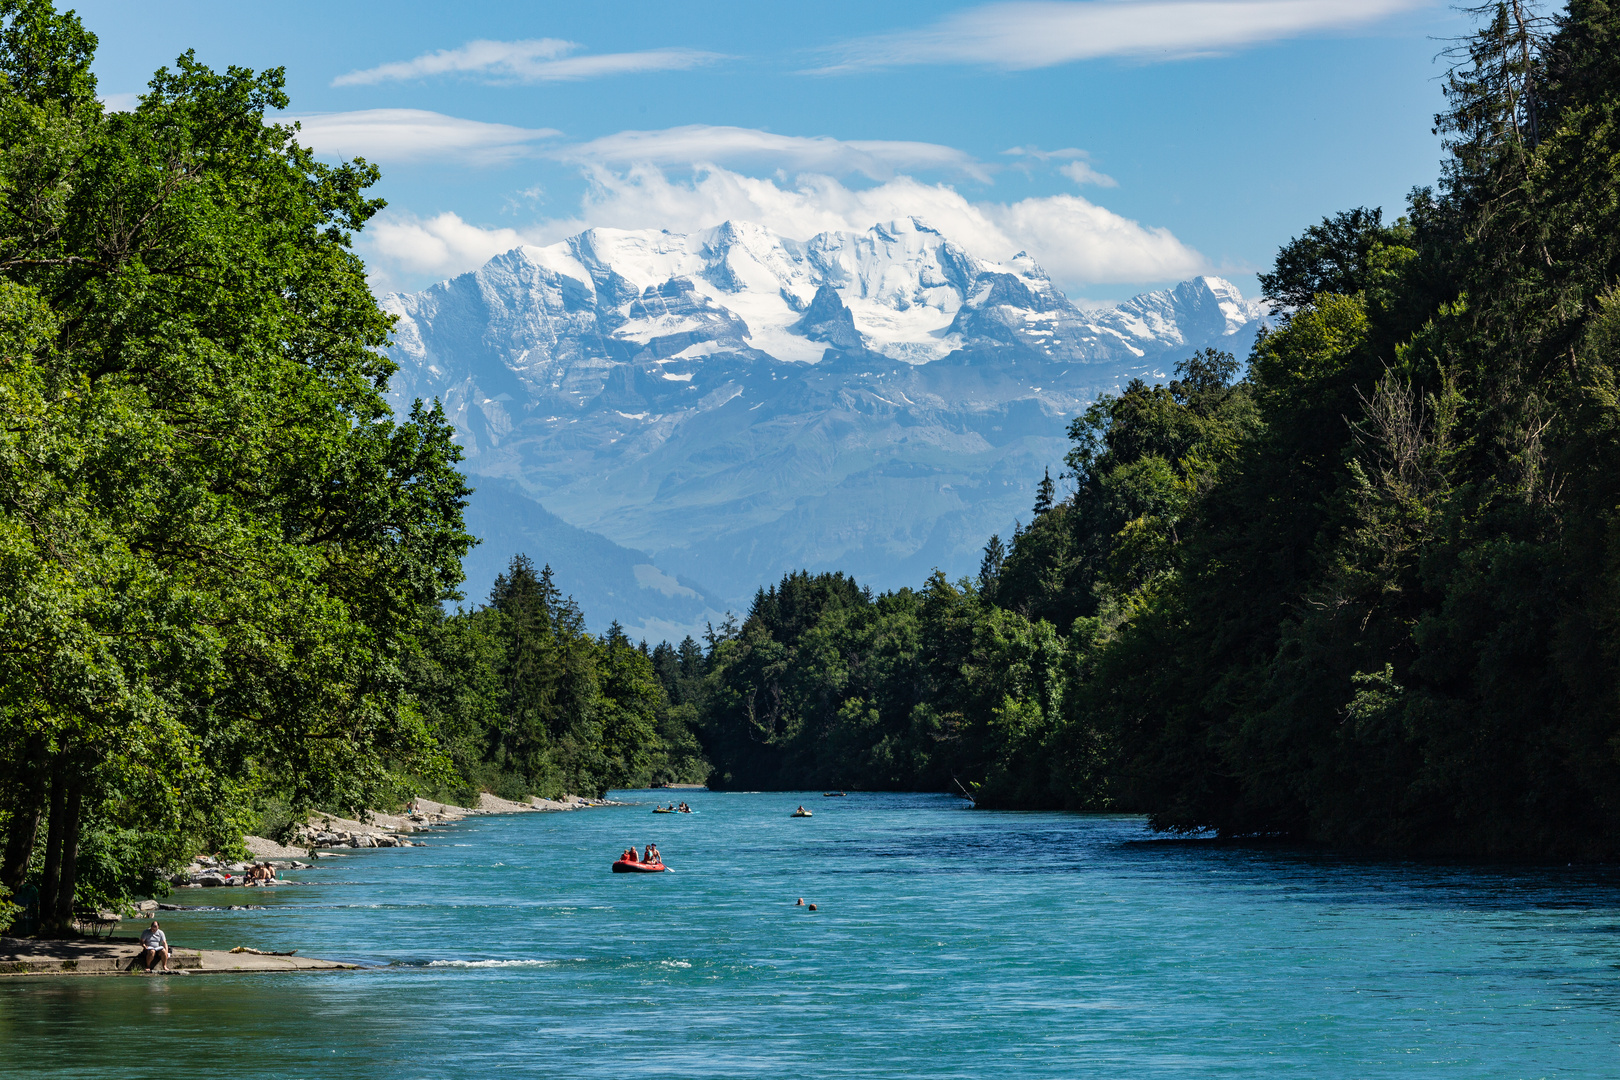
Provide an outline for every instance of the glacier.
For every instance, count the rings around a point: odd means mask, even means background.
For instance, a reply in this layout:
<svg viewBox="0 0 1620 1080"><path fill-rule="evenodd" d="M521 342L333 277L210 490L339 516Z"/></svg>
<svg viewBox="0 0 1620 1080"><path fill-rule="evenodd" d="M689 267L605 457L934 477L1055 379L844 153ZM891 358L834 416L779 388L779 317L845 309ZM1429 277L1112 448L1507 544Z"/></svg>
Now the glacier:
<svg viewBox="0 0 1620 1080"><path fill-rule="evenodd" d="M691 233L596 228L551 245L515 247L480 268L416 293L384 295L380 304L396 317L390 399L398 410L416 398L441 399L466 455L463 467L480 490L470 517L485 522L545 517L550 531L499 530L502 545L529 544L538 563L564 527L605 537L603 561L553 559L560 584L603 606L586 615L658 637L744 607L754 590L791 569L843 569L879 589L919 583L936 566L953 576L972 571L987 537L1027 518L1037 480L1064 457L1068 422L1096 396L1135 378L1164 381L1178 360L1208 345L1245 357L1267 311L1220 277L1201 277L1097 311L1074 305L1025 252L998 263L977 257L913 217L799 240L741 221ZM510 552L485 545L467 565L475 599Z"/></svg>

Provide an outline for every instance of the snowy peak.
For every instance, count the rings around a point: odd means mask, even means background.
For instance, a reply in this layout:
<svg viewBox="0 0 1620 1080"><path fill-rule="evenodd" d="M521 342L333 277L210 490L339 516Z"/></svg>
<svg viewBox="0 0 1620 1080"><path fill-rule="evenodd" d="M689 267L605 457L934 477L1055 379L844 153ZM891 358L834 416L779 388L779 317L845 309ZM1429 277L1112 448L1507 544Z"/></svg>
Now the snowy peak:
<svg viewBox="0 0 1620 1080"><path fill-rule="evenodd" d="M1200 277L1105 310L1082 311L1024 251L998 263L977 257L915 217L796 240L744 221L693 232L593 228L553 245L516 247L469 274L381 302L397 316L391 401L402 410L416 397L442 400L477 486L491 480L487 521L499 524L516 514L495 504L535 496L564 521L649 556L600 617L661 618L665 575L682 572L734 600L789 569L838 567L884 588L913 582L936 566L953 575L973 571L986 536L1010 529L1028 510L1035 481L1068 450L1067 424L1093 400L1137 377L1162 381L1177 360L1209 344L1243 356L1265 313L1222 278ZM571 559L566 537L536 557Z"/></svg>
<svg viewBox="0 0 1620 1080"><path fill-rule="evenodd" d="M1096 313L1092 320L1099 348L1122 347L1137 356L1174 349L1183 349L1195 343L1217 344L1222 340L1247 332L1250 337L1267 316L1263 302L1244 300L1235 285L1221 278L1206 276L1180 283L1172 289L1142 294L1109 311Z"/></svg>
<svg viewBox="0 0 1620 1080"><path fill-rule="evenodd" d="M843 350L861 350L864 346L863 338L855 326L852 313L844 304L836 289L827 283L818 288L811 303L803 315L790 329L814 341L824 342Z"/></svg>
<svg viewBox="0 0 1620 1080"><path fill-rule="evenodd" d="M457 385L468 408L482 409L493 436L511 429L518 408L568 415L600 393L618 364L653 364L663 370L651 377L667 382L688 382L696 367L721 357L813 364L832 351L921 365L953 355L999 355L1034 363L1155 365L1165 353L1215 344L1241 354L1265 316L1264 308L1218 277L1200 277L1102 311L1082 312L1025 251L1001 263L978 258L915 217L877 223L863 231L826 231L801 242L752 223L733 221L692 233L594 228L550 246L523 246L496 257L478 270L414 294L392 294L381 303L398 317L394 354L401 364L395 395L441 396Z"/></svg>

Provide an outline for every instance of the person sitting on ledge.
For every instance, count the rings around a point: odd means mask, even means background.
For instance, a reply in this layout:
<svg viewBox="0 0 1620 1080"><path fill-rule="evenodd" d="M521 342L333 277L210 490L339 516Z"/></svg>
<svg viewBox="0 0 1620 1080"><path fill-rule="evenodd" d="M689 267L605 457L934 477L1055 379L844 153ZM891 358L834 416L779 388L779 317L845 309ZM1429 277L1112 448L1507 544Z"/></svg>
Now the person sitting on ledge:
<svg viewBox="0 0 1620 1080"><path fill-rule="evenodd" d="M164 933L161 929L157 920L153 920L147 929L142 932L140 939L143 950L140 957L144 972L150 973L155 963L161 958L163 971L168 972L170 950Z"/></svg>

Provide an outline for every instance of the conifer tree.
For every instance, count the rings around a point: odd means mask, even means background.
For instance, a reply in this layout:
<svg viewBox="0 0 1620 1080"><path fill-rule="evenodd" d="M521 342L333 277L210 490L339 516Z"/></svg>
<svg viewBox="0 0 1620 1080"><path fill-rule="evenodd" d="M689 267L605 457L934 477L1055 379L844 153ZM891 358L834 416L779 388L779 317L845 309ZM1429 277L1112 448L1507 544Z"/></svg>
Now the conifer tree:
<svg viewBox="0 0 1620 1080"><path fill-rule="evenodd" d="M1053 508L1055 496L1055 485L1047 468L1038 486L1033 511L1035 518L1039 518Z"/></svg>

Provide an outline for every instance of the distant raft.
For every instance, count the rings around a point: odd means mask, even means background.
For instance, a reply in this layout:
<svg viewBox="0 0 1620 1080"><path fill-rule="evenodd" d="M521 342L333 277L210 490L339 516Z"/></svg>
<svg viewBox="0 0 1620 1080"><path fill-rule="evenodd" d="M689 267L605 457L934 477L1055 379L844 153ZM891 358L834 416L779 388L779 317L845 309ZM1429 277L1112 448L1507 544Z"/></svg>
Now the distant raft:
<svg viewBox="0 0 1620 1080"><path fill-rule="evenodd" d="M813 816L812 812L803 809L794 811L791 816L797 818L807 818Z"/></svg>
<svg viewBox="0 0 1620 1080"><path fill-rule="evenodd" d="M653 863L634 862L624 859L619 859L612 864L612 873L659 873L664 872L668 869L661 861Z"/></svg>

